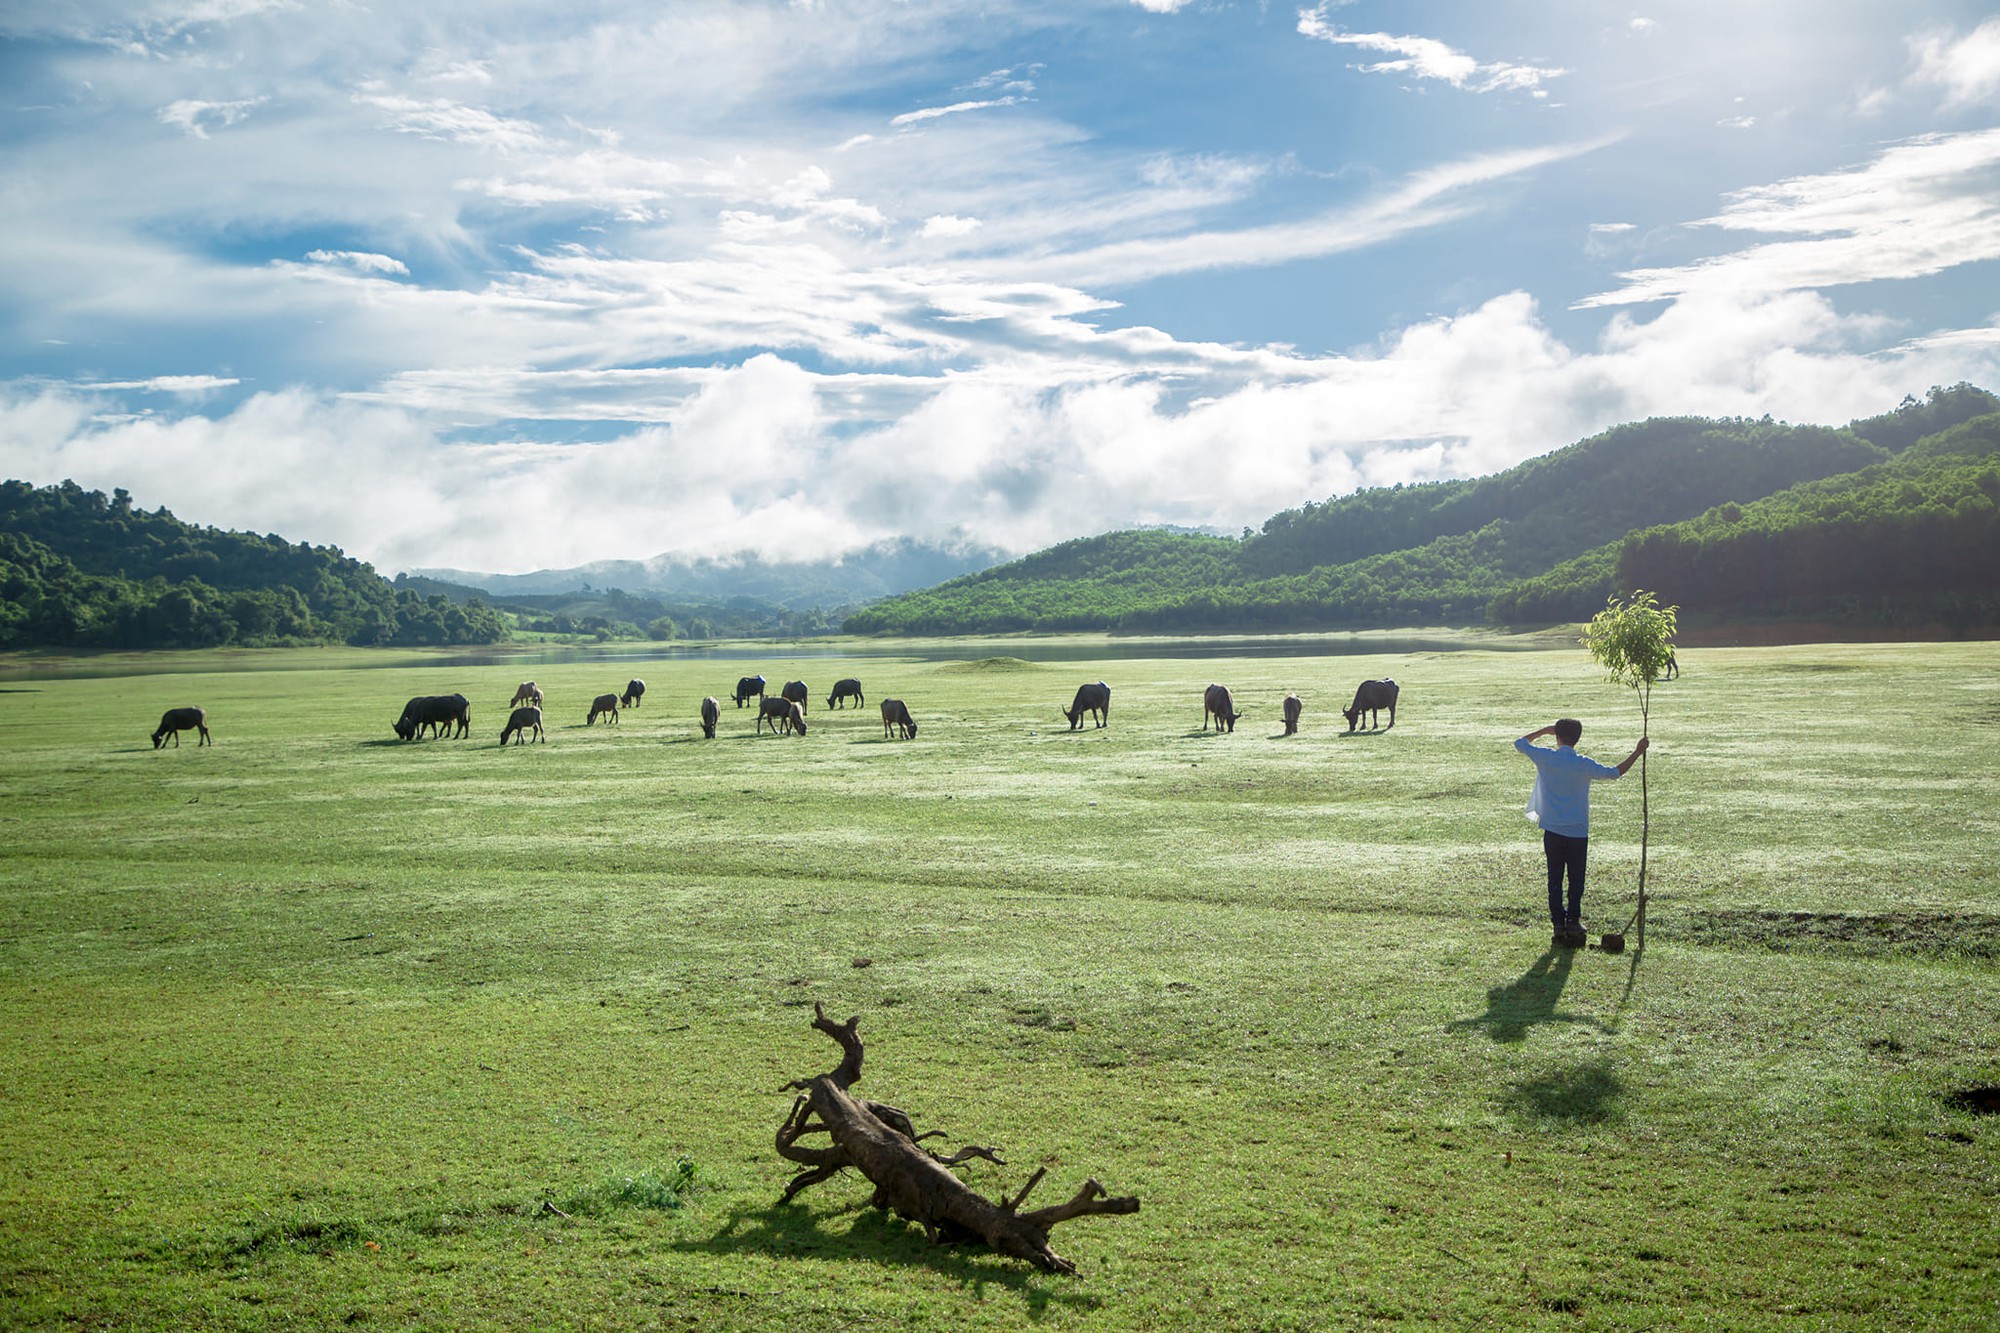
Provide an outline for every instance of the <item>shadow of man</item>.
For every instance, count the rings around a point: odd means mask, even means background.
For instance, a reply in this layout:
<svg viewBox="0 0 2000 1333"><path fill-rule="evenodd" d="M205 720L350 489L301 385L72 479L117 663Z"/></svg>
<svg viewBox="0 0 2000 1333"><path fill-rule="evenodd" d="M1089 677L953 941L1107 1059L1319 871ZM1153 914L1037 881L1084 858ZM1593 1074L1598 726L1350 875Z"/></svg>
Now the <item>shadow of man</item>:
<svg viewBox="0 0 2000 1333"><path fill-rule="evenodd" d="M1450 1023L1447 1029L1484 1028L1495 1042L1514 1043L1524 1040L1530 1027L1549 1022L1580 1023L1600 1027L1604 1026L1595 1018L1559 1011L1557 1005L1566 984L1574 956L1574 950L1549 948L1515 981L1488 989L1486 1014Z"/></svg>

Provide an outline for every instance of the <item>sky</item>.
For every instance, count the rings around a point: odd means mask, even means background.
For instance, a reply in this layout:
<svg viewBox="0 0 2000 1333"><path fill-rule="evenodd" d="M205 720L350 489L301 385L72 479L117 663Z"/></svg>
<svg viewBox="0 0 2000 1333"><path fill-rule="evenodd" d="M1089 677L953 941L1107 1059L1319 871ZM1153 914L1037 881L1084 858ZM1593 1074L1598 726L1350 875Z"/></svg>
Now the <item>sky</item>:
<svg viewBox="0 0 2000 1333"><path fill-rule="evenodd" d="M1625 421L1685 413L1839 424L1961 380L2000 390L2000 21L1989 4L1920 0L1551 0L1282 4L1230 0L234 0L43 0L0 12L0 476L129 491L190 521L336 545L388 572L432 566L501 573L657 556L823 560L894 538L1020 553L1115 528L1168 524L1236 533L1284 509L1369 487L1489 474Z"/></svg>

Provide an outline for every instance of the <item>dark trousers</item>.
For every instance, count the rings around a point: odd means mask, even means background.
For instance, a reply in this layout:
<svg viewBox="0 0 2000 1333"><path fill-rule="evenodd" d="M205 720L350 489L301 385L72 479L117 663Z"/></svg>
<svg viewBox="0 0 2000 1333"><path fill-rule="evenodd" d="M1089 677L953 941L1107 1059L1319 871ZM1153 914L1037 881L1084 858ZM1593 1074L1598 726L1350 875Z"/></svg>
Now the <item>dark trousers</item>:
<svg viewBox="0 0 2000 1333"><path fill-rule="evenodd" d="M1547 866L1549 905L1552 924L1557 928L1574 928L1580 925L1580 909L1586 873L1588 844L1587 838L1572 837L1551 831L1544 831L1544 848ZM1563 885L1566 870L1568 879L1567 904L1563 897Z"/></svg>

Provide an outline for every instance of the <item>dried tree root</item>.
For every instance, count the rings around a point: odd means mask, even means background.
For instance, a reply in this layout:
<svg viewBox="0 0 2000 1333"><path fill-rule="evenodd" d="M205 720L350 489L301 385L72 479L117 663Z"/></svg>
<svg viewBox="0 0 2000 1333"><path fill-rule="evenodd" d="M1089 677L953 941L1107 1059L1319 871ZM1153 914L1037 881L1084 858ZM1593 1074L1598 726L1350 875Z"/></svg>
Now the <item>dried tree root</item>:
<svg viewBox="0 0 2000 1333"><path fill-rule="evenodd" d="M863 1046L857 1034L858 1018L835 1024L816 1003L813 1026L840 1045L844 1058L833 1071L785 1085L800 1094L776 1135L777 1153L802 1167L785 1188L781 1203L849 1168L857 1170L876 1187L870 1203L920 1225L934 1243L980 1240L997 1252L1025 1260L1053 1273L1074 1274L1075 1265L1049 1248L1048 1231L1056 1225L1076 1217L1137 1212L1137 1197L1112 1197L1096 1179L1090 1179L1068 1203L1024 1213L1018 1210L1046 1172L1039 1168L1014 1197L993 1202L974 1192L950 1168L975 1158L1006 1165L993 1149L967 1145L947 1158L922 1147L922 1140L943 1135L940 1130L918 1134L908 1115L897 1108L855 1097L847 1091L861 1076ZM823 1132L830 1137L826 1147L803 1145L800 1139Z"/></svg>

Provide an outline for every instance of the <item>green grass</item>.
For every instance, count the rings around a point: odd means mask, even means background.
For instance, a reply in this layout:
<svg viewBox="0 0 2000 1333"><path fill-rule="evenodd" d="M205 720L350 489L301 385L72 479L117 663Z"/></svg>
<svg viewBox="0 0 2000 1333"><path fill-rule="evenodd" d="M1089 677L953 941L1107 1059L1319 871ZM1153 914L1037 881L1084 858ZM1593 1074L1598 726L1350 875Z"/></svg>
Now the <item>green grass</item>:
<svg viewBox="0 0 2000 1333"><path fill-rule="evenodd" d="M1508 742L1563 712L1585 719L1584 751L1622 758L1639 726L1633 696L1603 683L1580 649L1036 664L1033 641L1007 640L989 661L788 658L453 668L351 655L157 658L171 673L87 678L90 661L0 663L0 1323L10 1328L1070 1328L1990 1328L2000 1321L2000 1126L1961 1094L2000 1082L2000 820L1994 801L2000 646L1842 646L1694 651L1653 700L1649 941L1644 956L1548 952L1538 837L1520 814L1532 773ZM867 1094L1008 1159L965 1172L991 1195L1048 1166L1037 1202L1058 1202L1090 1176L1144 1201L1138 1215L1070 1222L1054 1238L1082 1276L1056 1279L976 1250L933 1249L842 1178L775 1208L789 1170L771 1149L794 1079L832 1067L835 1048L809 1029L812 1001L863 1020ZM1588 922L1610 930L1630 914L1639 822L1638 774L1597 792ZM751 672L814 686L809 735L758 739L728 689ZM474 699L472 741L396 743L389 727L407 696L456 690ZM1348 736L1337 711L1360 678L1386 673L1404 686L1396 728ZM547 692L549 742L498 749L507 697L529 675ZM216 745L150 748L160 711L206 706ZM582 726L589 699L639 673L650 691L618 726ZM1113 684L1111 727L1071 732L1058 711L1098 677ZM1231 736L1201 730L1201 687L1226 682L1247 714ZM907 699L920 737L884 742L874 699ZM830 682L859 675L871 706L826 713ZM1292 688L1307 701L1301 735L1281 737L1277 703ZM722 736L699 739L701 695L724 697Z"/></svg>

